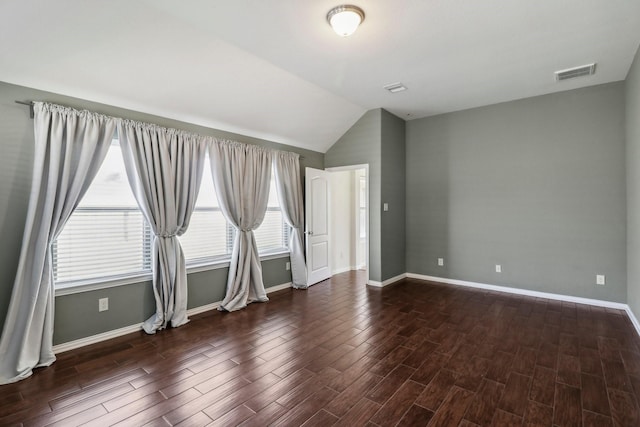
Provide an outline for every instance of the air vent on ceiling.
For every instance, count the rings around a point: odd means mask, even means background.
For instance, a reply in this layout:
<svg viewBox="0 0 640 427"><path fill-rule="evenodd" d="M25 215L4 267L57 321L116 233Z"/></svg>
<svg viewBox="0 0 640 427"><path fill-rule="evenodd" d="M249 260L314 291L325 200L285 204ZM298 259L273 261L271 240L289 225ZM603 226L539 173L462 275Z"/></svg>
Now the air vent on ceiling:
<svg viewBox="0 0 640 427"><path fill-rule="evenodd" d="M385 89L392 93L395 93L407 90L407 89L402 83L398 82L396 83L390 84L383 87Z"/></svg>
<svg viewBox="0 0 640 427"><path fill-rule="evenodd" d="M556 81L560 81L574 78L589 75L594 75L596 67L596 63L592 63L585 65L581 66L563 70L556 71L555 74Z"/></svg>

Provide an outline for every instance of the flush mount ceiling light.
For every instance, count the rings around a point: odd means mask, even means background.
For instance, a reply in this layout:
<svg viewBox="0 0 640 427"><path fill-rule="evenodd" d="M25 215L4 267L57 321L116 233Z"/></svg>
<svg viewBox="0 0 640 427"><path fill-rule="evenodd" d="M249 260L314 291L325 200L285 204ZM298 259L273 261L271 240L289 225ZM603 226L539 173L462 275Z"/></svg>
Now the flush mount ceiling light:
<svg viewBox="0 0 640 427"><path fill-rule="evenodd" d="M340 5L330 10L327 15L327 21L338 35L345 37L353 34L364 19L365 15L362 9L353 5Z"/></svg>

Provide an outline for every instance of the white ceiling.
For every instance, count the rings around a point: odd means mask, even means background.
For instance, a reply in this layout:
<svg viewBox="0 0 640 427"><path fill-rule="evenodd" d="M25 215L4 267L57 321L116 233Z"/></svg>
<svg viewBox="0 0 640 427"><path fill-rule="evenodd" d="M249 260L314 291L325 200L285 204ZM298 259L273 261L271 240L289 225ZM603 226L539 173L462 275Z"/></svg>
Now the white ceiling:
<svg viewBox="0 0 640 427"><path fill-rule="evenodd" d="M334 0L109 0L1 0L0 5L0 80L325 152L366 110L382 107L403 118L410 119L624 79L640 42L640 0L352 0L367 13L363 25L351 38L336 37L324 19L328 10L341 2ZM553 71L597 61L596 75L559 83L554 82ZM400 80L409 90L392 95L381 87Z"/></svg>

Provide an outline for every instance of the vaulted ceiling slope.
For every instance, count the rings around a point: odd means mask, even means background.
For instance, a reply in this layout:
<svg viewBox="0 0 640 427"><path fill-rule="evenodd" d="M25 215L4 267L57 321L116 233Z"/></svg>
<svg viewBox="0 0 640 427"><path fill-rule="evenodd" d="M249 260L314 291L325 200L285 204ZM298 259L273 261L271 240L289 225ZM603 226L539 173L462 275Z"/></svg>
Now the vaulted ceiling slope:
<svg viewBox="0 0 640 427"><path fill-rule="evenodd" d="M366 12L366 19L353 37L338 38L325 21L327 11L341 2L333 0L236 0L109 0L4 0L0 2L0 80L324 152L367 110L382 107L407 120L458 110L624 79L640 42L640 0L393 0L352 0ZM598 62L596 75L555 83L553 71L593 62ZM401 81L409 90L391 95L382 86Z"/></svg>

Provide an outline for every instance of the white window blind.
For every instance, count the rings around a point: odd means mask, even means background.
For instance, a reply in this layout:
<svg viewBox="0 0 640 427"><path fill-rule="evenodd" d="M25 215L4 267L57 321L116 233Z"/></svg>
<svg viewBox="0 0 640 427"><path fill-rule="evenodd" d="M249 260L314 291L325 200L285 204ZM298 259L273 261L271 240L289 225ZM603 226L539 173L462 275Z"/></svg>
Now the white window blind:
<svg viewBox="0 0 640 427"><path fill-rule="evenodd" d="M284 220L278 198L275 180L275 171L272 171L269 194L268 207L262 223L258 229L254 231L257 245L260 252L273 252L282 250L286 250L288 245L289 227Z"/></svg>
<svg viewBox="0 0 640 427"><path fill-rule="evenodd" d="M129 186L118 141L114 139L104 161L92 184L53 245L54 276L57 284L144 273L150 271L151 243L150 230L139 209Z"/></svg>
<svg viewBox="0 0 640 427"><path fill-rule="evenodd" d="M180 238L181 243L187 263L204 263L211 259L224 258L230 255L233 242L232 229L224 217L219 207L213 182L208 153L205 162L202 180L195 208L190 220L188 229Z"/></svg>
<svg viewBox="0 0 640 427"><path fill-rule="evenodd" d="M129 185L118 140L114 138L103 163L92 184L53 245L54 277L57 285L67 286L79 282L106 280L151 273L151 253L152 231L140 212ZM200 265L228 259L232 251L234 230L222 215L216 196L209 161L207 157L200 191L188 230L180 239L188 265ZM277 196L274 177L272 177L267 211L263 223L255 232L259 252L265 254L288 250L289 226L284 222Z"/></svg>
<svg viewBox="0 0 640 427"><path fill-rule="evenodd" d="M206 158L203 179L193 215L192 215L188 230L180 238L187 263L192 264L200 264L212 259L222 259L231 255L235 230L226 220L220 210L215 191L208 157ZM259 252L264 253L283 251L287 250L289 232L289 228L283 218L276 191L275 178L272 172L269 196L268 208L261 226L254 232Z"/></svg>

